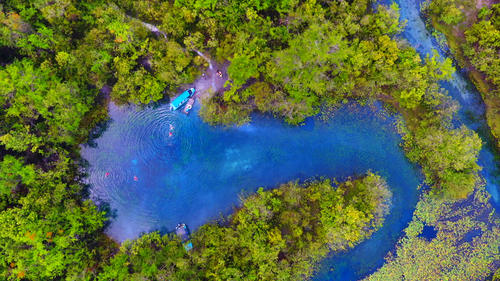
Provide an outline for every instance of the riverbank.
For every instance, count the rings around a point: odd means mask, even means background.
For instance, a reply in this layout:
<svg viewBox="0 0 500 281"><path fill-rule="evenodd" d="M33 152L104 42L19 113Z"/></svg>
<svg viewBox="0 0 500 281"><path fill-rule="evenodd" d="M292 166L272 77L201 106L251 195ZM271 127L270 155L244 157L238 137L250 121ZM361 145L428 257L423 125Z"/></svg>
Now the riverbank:
<svg viewBox="0 0 500 281"><path fill-rule="evenodd" d="M467 46L466 31L471 29L472 26L480 22L479 14L482 8L490 8L494 3L494 1L484 1L478 0L473 3L463 4L461 0L456 0L449 4L460 12L462 16L452 23L444 23L440 15L433 12L433 10L428 8L431 0L429 0L423 7L428 19L428 26L444 36L448 47L452 56L460 67L464 69L469 77L480 93L484 102L486 111L485 115L488 125L495 140L496 151L500 151L500 102L498 85L496 85L491 82L494 77L490 77L475 66L470 57L465 54L464 46ZM498 53L493 53L492 56L498 56ZM494 68L498 66L492 65L488 66Z"/></svg>
<svg viewBox="0 0 500 281"><path fill-rule="evenodd" d="M224 280L253 278L259 280L307 280L313 273L319 260L323 258L330 252L347 250L367 238L375 231L380 228L390 208L392 195L384 179L369 171L364 177L339 183L328 180L312 181L303 185L293 182L282 185L278 188L265 191L261 188L256 193L242 200L242 207L229 217L218 222L208 223L192 234L193 251L185 252L179 240L170 235L161 236L157 233L146 234L137 240L123 243L120 252L114 256L98 278L105 280L114 280L134 278L179 280L198 279L220 279ZM148 260L141 258L147 253Z"/></svg>
<svg viewBox="0 0 500 281"><path fill-rule="evenodd" d="M497 165L487 148L483 148L481 154L480 165L488 164L480 174L484 177L477 182L473 192L467 198L459 200L447 200L424 193L416 208L413 219L393 251L389 252L386 258L386 263L373 274L367 277L366 280L429 280L440 279L463 280L481 280L490 276L499 268L498 261L500 257L499 246L499 219L497 213L491 204L498 204L498 196L496 190L497 178L490 174L491 170L496 171L489 165ZM411 1L399 1L403 9L408 10L402 19L410 21L413 25L406 34L413 46L420 47L422 57L430 53L437 45L427 37L422 40L414 40L423 38L417 35L427 34L420 17L419 4ZM448 88L452 96L463 103L465 108L471 112L481 112L472 106L481 106L476 102L468 103L473 97L464 89L454 86ZM464 116L458 114L454 117L456 125L464 122ZM492 195L497 197L491 200L489 195L484 189L485 180ZM465 123L477 129L480 122ZM460 83L460 78L454 84ZM488 156L486 162L484 156Z"/></svg>

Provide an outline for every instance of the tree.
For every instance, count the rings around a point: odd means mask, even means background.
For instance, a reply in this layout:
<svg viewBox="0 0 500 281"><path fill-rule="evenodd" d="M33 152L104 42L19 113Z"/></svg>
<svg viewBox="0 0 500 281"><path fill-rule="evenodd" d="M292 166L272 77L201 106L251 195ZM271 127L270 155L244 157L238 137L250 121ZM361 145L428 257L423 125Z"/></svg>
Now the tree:
<svg viewBox="0 0 500 281"><path fill-rule="evenodd" d="M39 150L40 146L52 143L72 143L78 133L80 120L88 110L87 98L90 92L80 90L77 84L73 82L63 82L46 68L36 68L30 60L23 60L15 62L0 70L0 95L3 103L9 105L1 113L1 117L6 121L2 127L0 142L8 148L21 152L30 149L34 152Z"/></svg>

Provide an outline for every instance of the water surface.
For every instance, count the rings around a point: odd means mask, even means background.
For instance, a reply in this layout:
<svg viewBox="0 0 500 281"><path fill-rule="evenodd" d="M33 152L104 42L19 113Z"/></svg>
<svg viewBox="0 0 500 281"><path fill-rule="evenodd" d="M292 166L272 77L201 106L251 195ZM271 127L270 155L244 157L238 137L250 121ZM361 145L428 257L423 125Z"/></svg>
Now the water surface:
<svg viewBox="0 0 500 281"><path fill-rule="evenodd" d="M251 123L241 127L226 128L209 126L201 121L195 109L189 116L168 110L168 105L138 109L134 107L117 107L111 103L109 128L90 146L82 148L82 156L89 161L89 180L92 198L96 201L107 202L116 215L107 231L109 235L119 241L136 238L142 233L154 230L171 230L178 222L186 222L192 230L209 221L230 213L239 202L239 196L243 193L253 192L259 187L274 187L281 183L297 179L303 180L318 176L344 178L371 170L385 176L393 189L394 199L391 215L396 225L407 222L417 198L416 187L419 183L416 170L406 160L399 145L400 137L396 132L393 118L376 106L370 108L350 104L337 111L334 117L327 123L310 118L305 125L299 127L285 125L282 121L262 115L254 115Z"/></svg>
<svg viewBox="0 0 500 281"><path fill-rule="evenodd" d="M179 222L186 222L193 230L209 221L230 213L239 201L239 195L255 191L260 185L269 188L286 181L321 176L342 178L363 173L369 169L386 177L394 196L391 210L383 227L370 238L346 253L338 254L324 260L315 280L355 280L373 272L383 264L385 255L392 249L411 218L418 196L417 187L421 181L418 171L408 162L399 146L401 140L394 128L393 119L382 109L356 106L351 104L340 109L327 124L310 118L302 127L290 127L271 117L255 115L251 124L242 127L225 129L206 125L196 115L197 107L189 116L168 111L166 105L144 108L110 106L111 121L106 131L94 141L96 146L84 146L81 153L89 162L89 180L92 198L97 202L108 202L115 215L107 231L110 236L119 241L136 238L142 233L154 230L170 231ZM462 73L456 73L452 81L441 84L461 106L455 121L455 125L465 124L479 133L485 144L480 154L479 162L483 167L481 174L485 179L494 207L499 208L498 184L499 180L497 161L490 144L491 140L484 119L484 106L478 93ZM402 35L423 57L434 49L444 54L425 27L419 13L420 1L400 0L401 19L409 21ZM174 128L170 138L170 123Z"/></svg>

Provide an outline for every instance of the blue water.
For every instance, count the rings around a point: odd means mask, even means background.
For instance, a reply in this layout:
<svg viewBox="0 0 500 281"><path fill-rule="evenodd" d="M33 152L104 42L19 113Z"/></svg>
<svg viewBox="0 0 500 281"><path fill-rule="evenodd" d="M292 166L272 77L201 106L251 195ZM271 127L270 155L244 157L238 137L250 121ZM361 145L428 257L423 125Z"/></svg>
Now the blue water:
<svg viewBox="0 0 500 281"><path fill-rule="evenodd" d="M406 160L399 146L400 140L393 125L394 118L381 109L348 105L337 111L334 118L326 124L310 118L302 127L290 127L271 117L255 115L251 123L242 127L225 129L206 125L196 115L197 107L189 116L168 111L166 105L141 109L134 107L118 107L110 104L111 120L102 135L93 141L95 145L82 147L83 157L89 161L89 182L91 186L91 197L97 202L106 202L113 211L113 217L106 233L118 241L136 238L142 233L154 230L170 231L179 222L186 222L192 230L209 221L231 213L241 194L255 191L259 186L272 187L285 181L321 176L342 178L372 170L386 177L394 195L391 211L383 227L370 238L348 252L324 259L315 280L356 280L374 271L383 264L385 255L394 248L395 243L410 220L418 197L417 187L421 181L418 171ZM485 143L478 162L484 167L481 174L485 179L495 207L499 209L499 173L484 118L484 108L479 95L462 73L456 73L451 82L441 83L462 106L456 117L455 124L465 124L479 133ZM400 0L401 18L409 21L402 35L423 57L435 48L444 56L438 45L426 30L419 14L419 1ZM170 124L174 125L173 136L169 138Z"/></svg>
<svg viewBox="0 0 500 281"><path fill-rule="evenodd" d="M409 219L417 199L416 187L419 183L417 172L406 160L399 146L400 138L393 125L395 119L376 106L370 108L350 104L339 110L329 123L325 123L311 118L301 127L286 126L281 120L255 114L250 124L237 128L211 127L201 121L195 109L189 117L179 112L170 112L167 105L138 110L133 107L117 107L111 104L110 109L111 120L105 132L95 140L93 146L85 146L82 150L83 157L89 161L89 180L92 198L96 201L108 202L116 215L107 231L109 235L119 241L136 238L143 232L155 230L170 230L179 222L186 222L193 230L206 222L230 213L239 202L239 196L243 193L254 192L259 186L272 187L287 181L321 176L342 178L363 173L370 169L387 178L389 184L393 189L394 199L389 220L390 229L379 238L386 240L395 228L400 230ZM174 128L169 137L170 123Z"/></svg>
<svg viewBox="0 0 500 281"><path fill-rule="evenodd" d="M487 190L491 196L491 202L498 213L500 210L500 171L494 147L494 142L490 134L490 131L485 118L485 107L480 94L472 83L468 80L466 71L460 69L454 74L451 81L441 83L441 87L446 90L451 97L461 105L453 123L457 126L464 124L471 129L476 131L483 141L483 146L479 156L478 162L482 169L480 175L484 178ZM445 50L442 50L439 45L426 28L423 20L420 15L420 6L423 1L419 0L398 0L401 15L400 20L407 20L407 25L402 35L420 54L423 59L427 55L432 55L432 51L435 50L439 53L441 57L447 57Z"/></svg>
<svg viewBox="0 0 500 281"><path fill-rule="evenodd" d="M417 237L421 237L426 239L429 241L433 239L437 236L438 230L434 227L429 225L425 225L422 230L422 233Z"/></svg>

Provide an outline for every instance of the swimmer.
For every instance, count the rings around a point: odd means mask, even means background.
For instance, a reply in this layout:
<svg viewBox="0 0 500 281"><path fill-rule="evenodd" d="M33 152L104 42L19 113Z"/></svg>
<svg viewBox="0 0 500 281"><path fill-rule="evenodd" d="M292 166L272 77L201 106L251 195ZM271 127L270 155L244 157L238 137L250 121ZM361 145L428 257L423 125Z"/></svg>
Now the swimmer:
<svg viewBox="0 0 500 281"><path fill-rule="evenodd" d="M107 172L105 173L105 177L107 177L111 174L108 172Z"/></svg>
<svg viewBox="0 0 500 281"><path fill-rule="evenodd" d="M169 137L172 137L173 135L173 133L171 132L169 132Z"/></svg>
<svg viewBox="0 0 500 281"><path fill-rule="evenodd" d="M138 177L136 176L133 177L134 181L138 181Z"/></svg>
<svg viewBox="0 0 500 281"><path fill-rule="evenodd" d="M171 124L169 124L170 131L174 130L174 126Z"/></svg>

